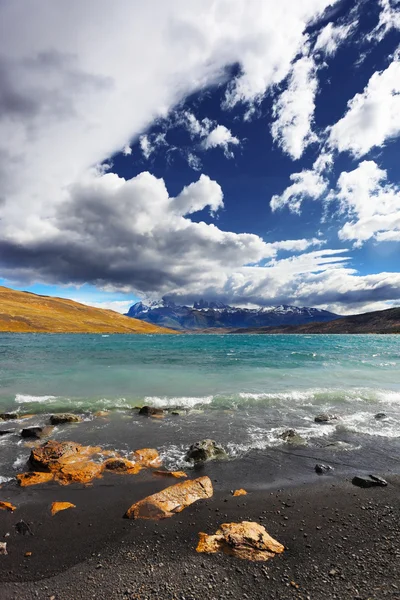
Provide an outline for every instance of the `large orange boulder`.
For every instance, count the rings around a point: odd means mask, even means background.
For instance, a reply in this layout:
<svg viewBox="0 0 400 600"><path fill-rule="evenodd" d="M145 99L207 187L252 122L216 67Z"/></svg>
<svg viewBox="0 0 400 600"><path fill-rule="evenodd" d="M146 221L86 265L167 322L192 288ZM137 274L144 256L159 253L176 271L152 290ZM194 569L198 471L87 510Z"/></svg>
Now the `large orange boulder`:
<svg viewBox="0 0 400 600"><path fill-rule="evenodd" d="M68 441L60 442L50 440L41 446L36 448L32 449L30 456L30 462L32 466L46 469L55 470L59 468L60 461L65 461L67 458L77 456L82 447L80 444Z"/></svg>
<svg viewBox="0 0 400 600"><path fill-rule="evenodd" d="M26 473L18 474L16 478L18 482L21 487L25 487L33 485L36 485L49 482L54 479L54 474L50 472L28 472Z"/></svg>
<svg viewBox="0 0 400 600"><path fill-rule="evenodd" d="M278 554L284 552L284 546L269 535L263 526L255 522L244 521L239 523L223 523L214 535L209 535L205 533L199 533L199 541L196 552L212 553L216 553L220 551L232 556L253 561L266 561Z"/></svg>
<svg viewBox="0 0 400 600"><path fill-rule="evenodd" d="M145 519L159 520L170 517L177 513L198 500L209 498L213 496L213 487L210 478L206 476L193 480L185 481L169 487L134 504L129 508L125 515L127 518L136 519L140 518Z"/></svg>

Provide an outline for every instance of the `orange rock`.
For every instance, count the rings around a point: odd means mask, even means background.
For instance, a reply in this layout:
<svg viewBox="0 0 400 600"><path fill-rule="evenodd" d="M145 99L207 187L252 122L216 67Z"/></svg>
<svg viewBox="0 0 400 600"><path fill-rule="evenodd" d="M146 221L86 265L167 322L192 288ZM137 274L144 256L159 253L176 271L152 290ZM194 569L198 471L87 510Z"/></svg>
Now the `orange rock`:
<svg viewBox="0 0 400 600"><path fill-rule="evenodd" d="M31 414L25 414L23 415L18 415L18 419L27 419L35 417L37 415Z"/></svg>
<svg viewBox="0 0 400 600"><path fill-rule="evenodd" d="M68 502L53 502L51 508L51 512L52 516L53 516L59 512L65 510L76 507L77 506L73 504Z"/></svg>
<svg viewBox="0 0 400 600"><path fill-rule="evenodd" d="M25 552L24 556L26 557L30 557L32 556L32 552L30 551L26 551L28 552Z"/></svg>
<svg viewBox="0 0 400 600"><path fill-rule="evenodd" d="M209 535L205 533L199 533L199 541L196 552L215 553L221 551L232 556L253 561L266 561L284 551L284 546L270 536L262 525L254 522L244 521L240 523L225 523L220 526L215 535Z"/></svg>
<svg viewBox="0 0 400 600"><path fill-rule="evenodd" d="M170 517L177 513L198 500L212 497L213 493L213 487L210 478L205 476L197 479L183 482L171 486L132 505L125 514L127 518L137 519L137 518L158 520Z"/></svg>
<svg viewBox="0 0 400 600"><path fill-rule="evenodd" d="M161 476L177 478L186 478L188 477L186 473L182 471L168 471L156 470L152 472L154 475Z"/></svg>
<svg viewBox="0 0 400 600"><path fill-rule="evenodd" d="M8 502L0 501L0 510L6 510L12 512L16 509L16 506L15 506Z"/></svg>
<svg viewBox="0 0 400 600"><path fill-rule="evenodd" d="M67 441L63 442L58 442L51 440L37 448L32 449L30 457L30 462L34 467L47 468L51 470L57 470L61 460L64 461L68 458L75 456L79 453L82 446L76 443Z"/></svg>
<svg viewBox="0 0 400 600"><path fill-rule="evenodd" d="M241 489L236 490L233 492L233 496L235 497L245 495L247 495L247 491L241 488Z"/></svg>
<svg viewBox="0 0 400 600"><path fill-rule="evenodd" d="M121 473L136 474L145 467L139 464L120 457L109 458L109 459L105 461L104 466L106 470L117 473Z"/></svg>
<svg viewBox="0 0 400 600"><path fill-rule="evenodd" d="M59 469L55 473L55 480L63 485L67 485L74 483L88 484L96 478L100 478L104 468L103 464L87 460L77 460L73 462L67 462L61 465Z"/></svg>
<svg viewBox="0 0 400 600"><path fill-rule="evenodd" d="M156 449L143 448L145 449L141 449L134 451L133 456L134 460L140 464L145 467L152 467L156 468L161 466L162 464L159 454Z"/></svg>
<svg viewBox="0 0 400 600"><path fill-rule="evenodd" d="M108 417L109 415L109 411L105 410L100 410L94 413L95 418L96 417Z"/></svg>
<svg viewBox="0 0 400 600"><path fill-rule="evenodd" d="M17 475L17 479L20 486L24 487L32 485L36 485L48 482L54 479L54 473L44 472L28 472Z"/></svg>

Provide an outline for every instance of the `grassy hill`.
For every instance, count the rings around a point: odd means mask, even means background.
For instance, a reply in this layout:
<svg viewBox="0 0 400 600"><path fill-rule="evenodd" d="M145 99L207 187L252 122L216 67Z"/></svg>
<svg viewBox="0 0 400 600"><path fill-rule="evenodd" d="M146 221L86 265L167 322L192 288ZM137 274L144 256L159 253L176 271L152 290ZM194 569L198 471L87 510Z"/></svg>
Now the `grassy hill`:
<svg viewBox="0 0 400 600"><path fill-rule="evenodd" d="M274 333L313 334L400 334L400 308L392 308L392 309L342 317L329 322L316 322L298 326L255 328L232 331L229 333L258 333L270 334Z"/></svg>
<svg viewBox="0 0 400 600"><path fill-rule="evenodd" d="M177 333L168 329L150 324L146 322L124 316L111 310L99 309L88 306L66 299L38 295L26 292L17 291L0 286L0 332L31 333L134 333L140 334L157 333Z"/></svg>

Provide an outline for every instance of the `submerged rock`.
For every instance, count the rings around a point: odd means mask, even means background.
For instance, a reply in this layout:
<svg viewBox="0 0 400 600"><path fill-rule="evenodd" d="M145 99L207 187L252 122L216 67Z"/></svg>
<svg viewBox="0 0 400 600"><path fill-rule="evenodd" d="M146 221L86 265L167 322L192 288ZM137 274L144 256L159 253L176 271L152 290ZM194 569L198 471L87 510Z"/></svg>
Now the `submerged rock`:
<svg viewBox="0 0 400 600"><path fill-rule="evenodd" d="M187 462L192 461L195 463L204 462L211 460L227 459L228 458L227 454L223 448L217 445L216 441L209 439L204 439L190 446L190 447L186 454L185 459Z"/></svg>
<svg viewBox="0 0 400 600"><path fill-rule="evenodd" d="M141 407L138 414L142 415L161 418L161 417L165 416L165 412L162 408L158 408L146 405L146 406Z"/></svg>
<svg viewBox="0 0 400 600"><path fill-rule="evenodd" d="M380 412L375 415L375 419L379 420L384 419L387 417L386 413L382 412Z"/></svg>
<svg viewBox="0 0 400 600"><path fill-rule="evenodd" d="M25 438L29 438L40 439L49 436L53 430L52 426L41 427L37 426L33 426L31 427L25 428L21 430L21 437Z"/></svg>
<svg viewBox="0 0 400 600"><path fill-rule="evenodd" d="M347 442L339 441L335 441L327 444L325 446L326 449L335 450L348 451L353 449L354 447L353 445Z"/></svg>
<svg viewBox="0 0 400 600"><path fill-rule="evenodd" d="M329 465L321 464L316 464L315 469L316 473L321 475L327 473L333 469L334 468Z"/></svg>
<svg viewBox="0 0 400 600"><path fill-rule="evenodd" d="M369 475L369 477L359 476L355 476L352 480L353 485L364 488L379 487L385 487L388 485L387 481L379 477L373 475Z"/></svg>
<svg viewBox="0 0 400 600"><path fill-rule="evenodd" d="M7 549L7 543L5 542L0 542L0 556L3 556L8 554Z"/></svg>
<svg viewBox="0 0 400 600"><path fill-rule="evenodd" d="M229 555L239 558L254 561L266 561L278 554L284 552L284 546L268 534L264 527L255 522L244 521L239 523L223 523L213 536L205 533L199 533L199 542L196 551L202 553L216 553L221 551Z"/></svg>
<svg viewBox="0 0 400 600"><path fill-rule="evenodd" d="M81 422L84 420L80 416L69 413L65 413L61 414L55 414L50 417L50 423L53 425L58 425L68 423L74 423Z"/></svg>
<svg viewBox="0 0 400 600"><path fill-rule="evenodd" d="M338 420L338 416L332 414L326 413L321 413L314 418L315 423L327 423Z"/></svg>
<svg viewBox="0 0 400 600"><path fill-rule="evenodd" d="M0 420L6 421L13 420L17 420L18 418L18 414L16 413L0 413Z"/></svg>
<svg viewBox="0 0 400 600"><path fill-rule="evenodd" d="M109 411L105 410L98 410L100 411L96 411L94 414L95 417L99 417L104 418L109 416Z"/></svg>
<svg viewBox="0 0 400 600"><path fill-rule="evenodd" d="M54 479L54 474L47 472L25 472L27 473L18 474L16 477L18 482L21 487L24 487L46 483Z"/></svg>
<svg viewBox="0 0 400 600"><path fill-rule="evenodd" d="M62 511L72 508L76 508L76 505L73 504L69 502L53 502L51 508L51 512L52 516L53 516L59 512Z"/></svg>
<svg viewBox="0 0 400 600"><path fill-rule="evenodd" d="M10 512L13 512L15 509L16 511L16 506L8 502L2 501L0 501L0 510L6 510Z"/></svg>
<svg viewBox="0 0 400 600"><path fill-rule="evenodd" d="M299 434L298 434L296 430L292 429L288 429L279 434L279 437L287 443L294 445L306 445L307 441Z"/></svg>
<svg viewBox="0 0 400 600"><path fill-rule="evenodd" d="M147 519L158 520L170 517L177 513L198 500L209 498L213 496L213 488L210 478L205 476L200 478L179 483L169 487L134 504L126 512L125 517L132 519Z"/></svg>

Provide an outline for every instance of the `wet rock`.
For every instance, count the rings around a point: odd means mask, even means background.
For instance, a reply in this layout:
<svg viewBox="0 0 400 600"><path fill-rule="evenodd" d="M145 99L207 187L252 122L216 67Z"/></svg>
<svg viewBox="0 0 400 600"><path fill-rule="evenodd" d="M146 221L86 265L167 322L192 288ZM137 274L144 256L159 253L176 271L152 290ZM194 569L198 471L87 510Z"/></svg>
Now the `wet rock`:
<svg viewBox="0 0 400 600"><path fill-rule="evenodd" d="M315 472L320 475L325 474L334 469L329 465L327 465L319 463L315 465Z"/></svg>
<svg viewBox="0 0 400 600"><path fill-rule="evenodd" d="M13 420L17 420L18 418L18 414L16 413L0 413L0 420L6 421Z"/></svg>
<svg viewBox="0 0 400 600"><path fill-rule="evenodd" d="M352 480L352 484L362 488L381 487L385 487L388 485L387 481L379 477L373 475L369 475L369 477L359 476L355 476Z"/></svg>
<svg viewBox="0 0 400 600"><path fill-rule="evenodd" d="M216 553L221 551L229 555L239 558L254 561L266 561L278 554L284 552L284 546L269 535L263 526L255 522L244 521L239 523L223 523L214 535L209 535L205 533L199 533L199 542L196 548L197 552Z"/></svg>
<svg viewBox="0 0 400 600"><path fill-rule="evenodd" d="M24 487L46 483L54 479L54 474L49 472L35 472L31 471L33 472L28 472L20 474L16 476L18 482L21 487Z"/></svg>
<svg viewBox="0 0 400 600"><path fill-rule="evenodd" d="M165 412L163 409L150 406L145 406L141 407L138 414L142 415L161 418L165 416Z"/></svg>
<svg viewBox="0 0 400 600"><path fill-rule="evenodd" d="M0 556L3 556L8 554L7 549L7 543L5 542L0 542Z"/></svg>
<svg viewBox="0 0 400 600"><path fill-rule="evenodd" d="M179 483L169 487L134 504L126 512L125 517L132 519L147 519L158 520L170 517L179 512L196 501L212 497L213 493L213 488L210 478L205 476L200 478Z"/></svg>
<svg viewBox="0 0 400 600"><path fill-rule="evenodd" d="M16 431L14 430L0 430L0 436L4 436L7 435L12 434Z"/></svg>
<svg viewBox="0 0 400 600"><path fill-rule="evenodd" d="M153 475L160 476L176 478L187 478L187 474L185 472L181 471L170 471L157 470L153 471Z"/></svg>
<svg viewBox="0 0 400 600"><path fill-rule="evenodd" d="M351 450L353 449L353 445L349 443L341 441L334 441L336 442L331 442L325 445L325 448L329 450L337 450L346 451Z"/></svg>
<svg viewBox="0 0 400 600"><path fill-rule="evenodd" d="M50 440L38 448L32 449L30 456L30 463L35 467L54 469L56 470L60 460L64 460L70 457L77 455L82 447L80 444L69 441L59 442L52 440Z"/></svg>
<svg viewBox="0 0 400 600"><path fill-rule="evenodd" d="M102 417L100 418L108 417L109 415L109 411L105 410L100 410L94 413L95 418L96 417Z"/></svg>
<svg viewBox="0 0 400 600"><path fill-rule="evenodd" d="M190 447L186 454L185 459L187 462L192 461L196 463L212 460L226 459L227 455L225 451L222 447L218 446L214 440L208 439L204 439L204 440L197 442Z"/></svg>
<svg viewBox="0 0 400 600"><path fill-rule="evenodd" d="M37 426L33 426L31 427L25 428L21 430L21 437L26 438L41 439L41 438L49 436L53 430L52 426L41 427Z"/></svg>
<svg viewBox="0 0 400 600"><path fill-rule="evenodd" d="M95 478L100 478L104 468L103 464L94 462L83 458L72 462L67 462L61 466L59 470L55 474L55 480L64 485L68 485L72 483L77 483L86 484L91 483Z"/></svg>
<svg viewBox="0 0 400 600"><path fill-rule="evenodd" d="M19 521L19 522L15 524L15 529L18 534L25 535L33 535L33 533L29 524L22 520Z"/></svg>
<svg viewBox="0 0 400 600"><path fill-rule="evenodd" d="M137 450L133 453L133 459L143 467L156 468L161 467L162 463L161 459L157 450L149 448L145 448Z"/></svg>
<svg viewBox="0 0 400 600"><path fill-rule="evenodd" d="M11 512L15 511L17 507L8 502L2 501L0 501L0 510L5 510Z"/></svg>
<svg viewBox="0 0 400 600"><path fill-rule="evenodd" d="M375 415L375 419L379 420L384 419L387 417L386 413L382 412L380 412Z"/></svg>
<svg viewBox="0 0 400 600"><path fill-rule="evenodd" d="M332 414L326 413L321 413L314 418L315 423L329 423L333 421L337 421L338 420L338 416Z"/></svg>
<svg viewBox="0 0 400 600"><path fill-rule="evenodd" d="M52 516L53 516L59 512L62 511L72 508L76 508L76 505L73 504L69 502L53 502L51 508L51 512Z"/></svg>
<svg viewBox="0 0 400 600"><path fill-rule="evenodd" d="M82 422L82 417L69 413L64 413L62 414L55 414L50 417L50 423L53 425L57 425L69 423L73 423Z"/></svg>
<svg viewBox="0 0 400 600"><path fill-rule="evenodd" d="M235 497L246 495L247 495L247 491L246 490L241 488L234 491L232 495Z"/></svg>
<svg viewBox="0 0 400 600"><path fill-rule="evenodd" d="M115 458L111 458L105 461L104 468L109 471L116 473L121 473L136 474L145 467L136 462L132 462L124 458L116 457Z"/></svg>
<svg viewBox="0 0 400 600"><path fill-rule="evenodd" d="M307 441L299 434L298 434L296 430L292 429L288 429L279 434L279 437L287 443L294 445L306 445Z"/></svg>

